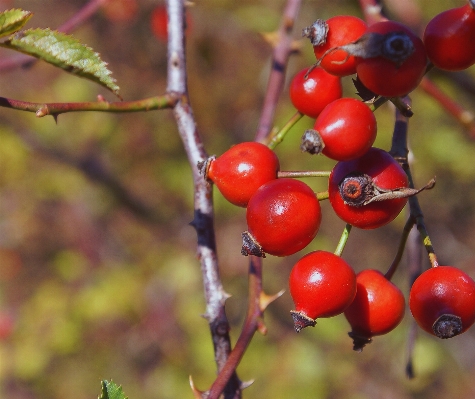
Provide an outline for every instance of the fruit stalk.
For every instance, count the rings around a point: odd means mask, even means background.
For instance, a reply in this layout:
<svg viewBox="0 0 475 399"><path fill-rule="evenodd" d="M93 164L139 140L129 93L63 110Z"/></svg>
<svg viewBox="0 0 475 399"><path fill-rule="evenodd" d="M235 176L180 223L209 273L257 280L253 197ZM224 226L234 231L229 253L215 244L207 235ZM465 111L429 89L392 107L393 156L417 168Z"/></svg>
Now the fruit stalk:
<svg viewBox="0 0 475 399"><path fill-rule="evenodd" d="M400 111L396 108L396 118L390 153L401 165L405 172L408 178L410 188L414 188L414 183L408 161L408 147L407 140L408 118L402 115ZM411 217L414 218L416 226L420 233L422 241L427 253L432 267L436 267L439 264L429 235L425 225L423 213L418 200L417 196L413 196L408 199Z"/></svg>

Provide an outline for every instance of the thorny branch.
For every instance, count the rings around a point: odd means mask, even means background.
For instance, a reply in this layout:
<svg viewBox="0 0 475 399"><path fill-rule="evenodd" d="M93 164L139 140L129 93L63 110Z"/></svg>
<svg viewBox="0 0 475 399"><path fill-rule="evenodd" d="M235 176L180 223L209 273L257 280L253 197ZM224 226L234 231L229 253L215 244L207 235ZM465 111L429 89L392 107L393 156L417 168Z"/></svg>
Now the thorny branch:
<svg viewBox="0 0 475 399"><path fill-rule="evenodd" d="M35 113L37 117L43 117L49 115L56 116L63 113L71 112L92 111L124 113L127 112L139 112L169 108L172 108L178 100L177 96L172 94L167 94L163 95L134 101L128 101L108 102L101 98L94 102L55 103L39 103L23 101L0 97L0 107L8 108Z"/></svg>
<svg viewBox="0 0 475 399"><path fill-rule="evenodd" d="M195 122L187 91L187 79L185 49L185 32L184 2L180 0L167 0L168 22L168 69L167 92L171 95L176 95L180 98L173 110L179 133L182 140L192 169L194 186L194 218L191 224L196 229L198 237L197 254L201 264L206 304L205 317L209 323L214 347L215 359L219 371L223 368L231 349L229 333L229 325L225 312L224 304L229 295L224 291L219 274L214 229L214 215L212 197L212 188L200 174L197 166L198 162L203 161L208 158ZM229 380L223 389L225 398L240 398L241 384L234 369L231 374Z"/></svg>
<svg viewBox="0 0 475 399"><path fill-rule="evenodd" d="M238 365L256 331L266 334L266 328L263 321L263 313L267 305L277 298L281 293L274 296L266 296L262 290L262 258L251 256L249 270L249 298L247 314L241 333L226 363L208 393L207 399L217 399L225 385ZM255 137L256 141L266 140L266 136L270 134L275 110L280 95L282 91L286 68L291 51L293 26L301 4L301 0L288 0L283 13L283 17L279 31L279 42L274 50L271 70L259 125Z"/></svg>
<svg viewBox="0 0 475 399"><path fill-rule="evenodd" d="M264 140L271 130L275 111L283 86L285 77L285 73L289 57L291 52L292 35L295 19L301 6L301 0L288 0L283 13L283 18L278 33L279 37L279 41L274 50L272 62L272 67L269 78L266 93L259 123L255 138L256 141Z"/></svg>

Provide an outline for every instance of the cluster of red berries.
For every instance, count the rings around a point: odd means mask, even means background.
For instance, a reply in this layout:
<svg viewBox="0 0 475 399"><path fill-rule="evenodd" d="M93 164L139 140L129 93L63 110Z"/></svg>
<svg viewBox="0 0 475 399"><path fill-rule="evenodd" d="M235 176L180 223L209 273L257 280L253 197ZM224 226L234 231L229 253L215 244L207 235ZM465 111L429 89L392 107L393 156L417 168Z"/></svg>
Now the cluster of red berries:
<svg viewBox="0 0 475 399"><path fill-rule="evenodd" d="M398 22L386 20L367 26L363 20L353 16L336 16L325 21L317 20L310 26L303 30L303 35L309 38L312 43L318 66L323 71L315 72L315 80L331 79L333 97L337 95L339 84L338 78L355 74L362 85L377 95L388 97L394 97L406 95L416 88L426 71L429 61L438 68L449 71L460 71L475 64L475 0L468 0L468 4L462 7L446 10L435 17L427 24L422 39L406 26ZM305 102L312 103L319 86L315 84L316 90L306 90L305 99L301 98L294 101L291 93L292 100L301 113L317 118L321 100L308 113L304 107L300 108L296 105ZM334 77L327 78L323 70Z"/></svg>
<svg viewBox="0 0 475 399"><path fill-rule="evenodd" d="M304 35L310 38L318 63L297 73L290 86L290 99L300 113L315 119L314 127L302 134L301 149L312 154L321 154L337 161L329 176L327 196L318 196L305 182L280 175L279 159L268 146L255 142L245 142L234 146L219 157L211 157L198 166L207 181L214 183L225 198L235 205L246 208L247 231L243 233L242 254L264 257L268 254L276 256L289 256L305 248L317 235L322 219L319 199L328 198L335 213L347 224L362 229L376 229L394 220L407 203L407 198L420 192L410 187L406 173L399 163L386 151L373 147L377 132L376 118L368 105L354 98L342 98L341 78L356 73L360 84L375 96L396 97L408 94L419 84L430 62L442 69L459 70L475 64L475 18L474 3L444 12L428 23L422 40L404 25L391 21L382 21L369 26L357 17L339 16L326 21L318 20L304 31ZM315 326L317 318L331 317L343 313L351 326L355 350L361 350L373 337L393 330L403 318L405 309L405 296L390 280L390 276L369 268L357 274L338 253L315 251L305 255L294 265L289 278L290 293L295 303L295 310L291 311L296 331L308 326ZM475 321L475 282L463 272L452 266L434 266L421 274L410 288L409 305L414 318L424 330L440 338L450 338L467 330Z"/></svg>

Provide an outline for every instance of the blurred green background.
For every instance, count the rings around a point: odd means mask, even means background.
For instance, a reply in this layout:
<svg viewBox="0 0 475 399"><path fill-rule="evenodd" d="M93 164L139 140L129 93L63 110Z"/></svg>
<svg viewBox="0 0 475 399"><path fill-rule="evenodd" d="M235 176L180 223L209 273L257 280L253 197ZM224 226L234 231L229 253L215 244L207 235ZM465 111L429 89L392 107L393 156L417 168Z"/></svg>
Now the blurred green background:
<svg viewBox="0 0 475 399"><path fill-rule="evenodd" d="M191 374L198 389L208 389L216 374L207 322L201 316L205 310L199 264L195 256L196 234L189 224L193 214L191 173L170 111L127 114L75 113L40 119L31 114L2 108L0 112L0 397L11 399L92 399L100 393L100 379L112 379L121 384L130 399L192 398L187 379ZM475 397L475 329L451 340L439 341L420 330L414 352L415 379L405 378L406 348L411 317L408 311L402 324L394 332L378 338L360 354L353 352L347 323L343 316L318 321L317 327L295 334L289 312L293 305L287 292L266 310L267 336L256 335L237 371L242 380L256 380L244 393L245 398L283 398L414 399L465 398ZM197 2L189 10L188 55L189 89L197 123L209 154L219 154L239 141L252 140L257 125L269 70L271 49L260 33L277 29L285 2L273 0L251 1L210 0ZM437 187L419 195L429 231L441 263L458 266L475 278L475 144L464 129L423 92L417 89L412 95L414 114L409 127L416 185L421 186L436 174ZM166 44L151 34L150 15L161 2L149 0L113 0L73 34L100 53L116 77L125 101L162 94L166 87ZM233 343L239 334L247 304L247 260L240 255L241 233L245 228L245 210L228 205L215 190L218 252L224 288L233 296L226 302ZM114 97L98 86L39 62L29 68L0 73L1 96L37 102L93 101L99 93L113 102ZM343 257L357 270L375 268L384 271L392 261L404 220L403 214L389 226L375 231L353 231ZM344 225L324 202L322 229L308 249L288 258L267 257L264 266L264 287L269 294L287 288L288 272L296 260L311 249L333 250ZM356 0L318 0L303 2L294 37L302 43L301 51L290 59L288 77L315 62L311 47L300 38L300 30L317 19L344 13L361 16ZM35 12L27 27L56 27L75 14L86 1L70 0L2 0L1 8L18 7ZM312 126L312 120L304 117L276 149L283 170L331 169L333 162L299 153L301 131ZM465 4L462 0L393 1L386 3L388 15L420 29L431 17L445 9ZM467 84L459 85L452 77L433 70L431 77L466 108L475 111L474 93ZM378 110L378 147L389 149L394 111L389 105ZM280 127L295 113L284 88L275 123ZM407 268L404 261L393 279L407 295L409 289ZM325 190L325 179L306 181L316 190ZM351 79L344 79L345 95L354 96ZM12 51L0 51L0 60L16 56ZM475 80L474 67L460 78Z"/></svg>

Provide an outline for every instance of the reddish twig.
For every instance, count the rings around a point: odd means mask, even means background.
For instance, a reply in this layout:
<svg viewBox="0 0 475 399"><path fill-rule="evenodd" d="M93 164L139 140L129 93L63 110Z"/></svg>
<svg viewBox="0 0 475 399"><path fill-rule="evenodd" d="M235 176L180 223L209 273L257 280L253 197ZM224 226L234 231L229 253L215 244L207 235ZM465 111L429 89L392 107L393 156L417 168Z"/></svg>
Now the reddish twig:
<svg viewBox="0 0 475 399"><path fill-rule="evenodd" d="M172 108L178 100L178 97L172 93L145 99L134 101L129 101L109 102L102 99L94 102L58 103L37 103L11 99L0 97L0 107L4 107L24 111L36 113L36 116L41 117L49 115L55 116L64 113L72 112L89 111L114 112L139 112L169 108Z"/></svg>
<svg viewBox="0 0 475 399"><path fill-rule="evenodd" d="M167 5L168 19L168 65L167 92L172 95L178 95L180 99L174 107L174 114L180 136L183 142L192 170L194 186L194 218L192 224L197 231L198 239L197 251L201 264L206 304L205 317L208 321L212 337L218 371L223 369L231 348L229 333L229 324L225 313L224 304L229 295L225 293L220 279L217 259L214 229L214 214L212 198L212 188L200 174L197 166L198 162L206 160L208 156L204 149L202 141L196 126L187 91L187 74L186 69L184 25L184 5L182 0L168 0ZM240 398L241 385L234 368L224 389L226 398Z"/></svg>
<svg viewBox="0 0 475 399"><path fill-rule="evenodd" d="M265 334L266 329L263 320L263 314L265 307L281 294L269 298L262 292L262 259L251 255L249 270L249 300L246 318L240 335L225 365L210 389L208 393L207 399L217 399L242 358L254 334L258 330ZM297 14L300 7L300 0L288 0L283 13L283 19L279 31L280 40L274 50L272 69L269 79L259 126L255 137L255 141L263 141L270 132L275 109L282 91L286 67L291 50L292 31Z"/></svg>
<svg viewBox="0 0 475 399"><path fill-rule="evenodd" d="M65 33L69 33L75 30L79 26L89 19L105 2L110 0L91 0L85 5L67 21L57 28L58 31ZM27 55L19 54L7 59L0 60L0 72L4 72L15 69L20 66L25 67L29 67L39 60L38 59Z"/></svg>
<svg viewBox="0 0 475 399"><path fill-rule="evenodd" d="M453 99L445 93L431 80L427 77L424 77L419 86L422 90L438 102L441 107L467 129L471 138L475 140L475 117L474 113L465 109Z"/></svg>
<svg viewBox="0 0 475 399"><path fill-rule="evenodd" d="M269 78L265 97L257 131L255 137L255 141L263 141L267 135L271 132L274 115L277 104L282 91L288 59L291 53L292 34L295 18L298 13L301 4L301 0L288 0L283 13L283 19L278 32L279 36L279 41L274 50L272 61L272 67Z"/></svg>
<svg viewBox="0 0 475 399"><path fill-rule="evenodd" d="M225 366L219 374L210 389L208 393L207 399L217 399L240 362L247 348L255 333L260 327L265 328L263 322L262 315L263 311L260 300L262 289L262 259L254 256L250 256L249 279L249 298L247 314L241 333L232 351L229 356Z"/></svg>
<svg viewBox="0 0 475 399"><path fill-rule="evenodd" d="M77 12L68 20L57 28L58 31L65 33L69 33L75 30L95 14L102 5L111 0L91 0L87 3Z"/></svg>

